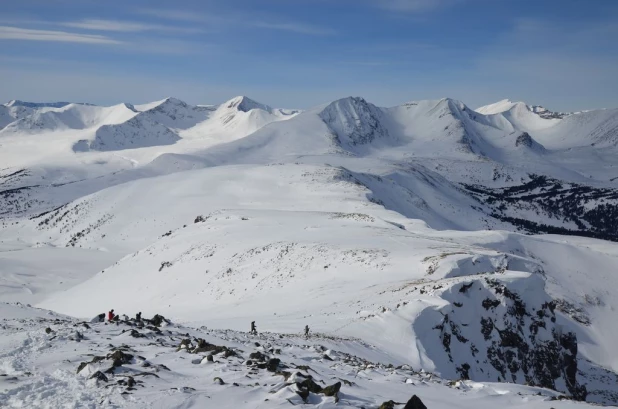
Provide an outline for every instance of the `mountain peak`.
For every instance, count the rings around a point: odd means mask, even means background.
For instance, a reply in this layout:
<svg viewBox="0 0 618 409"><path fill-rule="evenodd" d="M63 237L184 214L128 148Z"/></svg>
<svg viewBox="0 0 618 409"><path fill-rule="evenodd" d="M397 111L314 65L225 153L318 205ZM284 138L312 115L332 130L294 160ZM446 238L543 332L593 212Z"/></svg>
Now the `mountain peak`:
<svg viewBox="0 0 618 409"><path fill-rule="evenodd" d="M222 106L228 108L232 109L236 109L243 112L248 112L254 109L259 109L264 111L271 112L272 108L266 105L255 101L245 96L237 96L222 104Z"/></svg>

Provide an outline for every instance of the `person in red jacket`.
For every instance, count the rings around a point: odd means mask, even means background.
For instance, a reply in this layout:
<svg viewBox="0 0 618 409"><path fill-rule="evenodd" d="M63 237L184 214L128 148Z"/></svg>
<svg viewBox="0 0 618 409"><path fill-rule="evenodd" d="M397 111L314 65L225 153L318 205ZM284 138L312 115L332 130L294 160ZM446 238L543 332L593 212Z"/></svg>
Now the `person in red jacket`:
<svg viewBox="0 0 618 409"><path fill-rule="evenodd" d="M114 313L114 309L113 309L108 312L108 321L110 321L111 322L114 318L115 314Z"/></svg>

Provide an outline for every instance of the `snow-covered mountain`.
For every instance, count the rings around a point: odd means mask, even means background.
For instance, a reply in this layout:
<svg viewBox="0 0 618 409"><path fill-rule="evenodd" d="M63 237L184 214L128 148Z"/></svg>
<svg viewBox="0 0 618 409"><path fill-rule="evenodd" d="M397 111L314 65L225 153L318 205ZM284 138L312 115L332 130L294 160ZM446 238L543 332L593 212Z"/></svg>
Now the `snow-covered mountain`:
<svg viewBox="0 0 618 409"><path fill-rule="evenodd" d="M103 399L103 390L110 390L105 405L141 407L162 400L177 408L183 400L223 402L248 386L245 375L260 382L236 406L315 404L330 407L374 407L392 399L403 404L415 393L430 407L566 407L573 403L552 400L559 396L608 405L618 404L618 361L614 312L618 307L616 264L618 260L618 109L556 115L542 108L506 100L474 110L459 101L446 98L383 108L357 97L344 98L304 111L276 109L241 96L220 104L193 106L173 98L140 105L31 104L22 102L2 105L5 124L0 134L0 282L0 301L30 303L53 312L0 303L0 310L10 321L0 329L9 341L0 342L0 369L17 380L0 385L0 404L42 406L42 396L52 396L57 407L70 402L41 385L68 385L92 401ZM74 317L89 318L112 308L121 313L161 314L185 326L169 324L168 331L130 321L116 325L93 324L73 332ZM327 386L354 375L339 391L329 396L307 387L307 370ZM121 383L159 365L169 366L170 372L154 371L152 390ZM185 355L204 347L203 340L221 346L212 357ZM269 374L268 362L247 356L256 349L280 361ZM255 338L241 332L252 320L268 333ZM238 387L204 386L204 376L219 378ZM306 341L295 335L307 324L318 336ZM134 356L126 360L106 346L111 343Z"/></svg>

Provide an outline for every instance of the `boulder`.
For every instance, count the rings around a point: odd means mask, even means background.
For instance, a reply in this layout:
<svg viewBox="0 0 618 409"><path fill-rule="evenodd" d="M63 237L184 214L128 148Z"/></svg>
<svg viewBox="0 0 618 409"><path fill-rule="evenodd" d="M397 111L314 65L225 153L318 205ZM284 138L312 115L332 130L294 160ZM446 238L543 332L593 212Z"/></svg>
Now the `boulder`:
<svg viewBox="0 0 618 409"><path fill-rule="evenodd" d="M427 408L421 400L421 399L416 396L418 395L413 395L411 399L407 402L404 408L405 409L427 409Z"/></svg>
<svg viewBox="0 0 618 409"><path fill-rule="evenodd" d="M278 368L280 363L280 359L276 358L273 358L269 360L267 364L266 369L271 372L276 372Z"/></svg>
<svg viewBox="0 0 618 409"><path fill-rule="evenodd" d="M322 393L326 396L336 396L341 388L342 385L341 382L338 382L334 384L323 388Z"/></svg>
<svg viewBox="0 0 618 409"><path fill-rule="evenodd" d="M316 383L315 383L311 377L308 378L301 382L297 382L296 385L298 389L303 390L307 390L314 393L321 393L322 391L322 387Z"/></svg>
<svg viewBox="0 0 618 409"><path fill-rule="evenodd" d="M107 376L100 371L98 371L89 377L89 379L96 379L102 381L107 382L108 380Z"/></svg>

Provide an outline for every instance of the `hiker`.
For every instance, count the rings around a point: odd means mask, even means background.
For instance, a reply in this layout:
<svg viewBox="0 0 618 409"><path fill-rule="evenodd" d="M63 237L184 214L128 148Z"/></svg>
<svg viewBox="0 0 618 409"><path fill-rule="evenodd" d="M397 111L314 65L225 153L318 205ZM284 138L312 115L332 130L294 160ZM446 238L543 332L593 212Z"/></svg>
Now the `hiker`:
<svg viewBox="0 0 618 409"><path fill-rule="evenodd" d="M141 322L141 317L142 313L140 312L139 311L136 315L136 318L134 319L138 322Z"/></svg>
<svg viewBox="0 0 618 409"><path fill-rule="evenodd" d="M304 331L306 339L307 338L309 337L309 330L310 330L308 326L309 325L306 325Z"/></svg>
<svg viewBox="0 0 618 409"><path fill-rule="evenodd" d="M251 323L251 327L250 334L256 335L258 334L256 328L255 321L252 321Z"/></svg>
<svg viewBox="0 0 618 409"><path fill-rule="evenodd" d="M111 309L108 313L108 321L110 321L110 322L114 320L115 315L114 313L114 309Z"/></svg>

